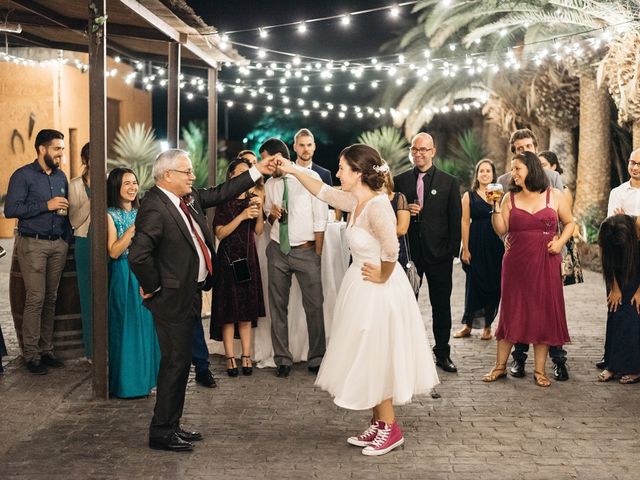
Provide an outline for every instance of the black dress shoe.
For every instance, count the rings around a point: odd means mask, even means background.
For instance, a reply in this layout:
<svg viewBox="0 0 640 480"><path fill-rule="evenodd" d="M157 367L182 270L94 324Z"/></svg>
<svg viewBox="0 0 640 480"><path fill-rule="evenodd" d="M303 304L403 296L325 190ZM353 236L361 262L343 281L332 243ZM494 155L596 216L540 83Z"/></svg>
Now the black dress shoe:
<svg viewBox="0 0 640 480"><path fill-rule="evenodd" d="M525 376L525 363L521 361L515 360L513 360L510 366L509 371L510 375L517 378L521 378Z"/></svg>
<svg viewBox="0 0 640 480"><path fill-rule="evenodd" d="M31 360L33 361L28 361L26 364L27 369L33 374L38 375L44 375L48 373L48 370L46 366L42 364L40 360Z"/></svg>
<svg viewBox="0 0 640 480"><path fill-rule="evenodd" d="M606 367L606 363L604 355L598 362L595 362L595 365L598 370L602 370Z"/></svg>
<svg viewBox="0 0 640 480"><path fill-rule="evenodd" d="M281 378L285 378L289 376L291 371L291 366L287 365L278 365L277 367L276 376Z"/></svg>
<svg viewBox="0 0 640 480"><path fill-rule="evenodd" d="M436 366L447 372L454 373L458 372L457 371L457 367L456 366L449 357L442 357L440 358L436 358Z"/></svg>
<svg viewBox="0 0 640 480"><path fill-rule="evenodd" d="M189 442L182 439L177 433L174 433L169 436L165 438L149 438L149 447L153 449L159 450L176 451L189 451L193 450L193 444Z"/></svg>
<svg viewBox="0 0 640 480"><path fill-rule="evenodd" d="M64 367L64 363L60 360L55 357L51 354L45 354L41 356L41 360L40 360L42 364L48 367L56 368L60 368Z"/></svg>
<svg viewBox="0 0 640 480"><path fill-rule="evenodd" d="M178 437L187 442L202 441L203 437L200 432L194 431L185 431L182 427L178 427L175 432Z"/></svg>
<svg viewBox="0 0 640 480"><path fill-rule="evenodd" d="M308 366L308 371L311 373L316 374L319 372L320 366L321 365L316 365L318 366Z"/></svg>
<svg viewBox="0 0 640 480"><path fill-rule="evenodd" d="M211 371L207 369L206 371L196 374L196 382L201 385L210 388L215 388L217 385L216 381Z"/></svg>
<svg viewBox="0 0 640 480"><path fill-rule="evenodd" d="M569 379L569 376L567 368L565 362L561 362L554 364L554 376L555 380L560 381L565 381Z"/></svg>

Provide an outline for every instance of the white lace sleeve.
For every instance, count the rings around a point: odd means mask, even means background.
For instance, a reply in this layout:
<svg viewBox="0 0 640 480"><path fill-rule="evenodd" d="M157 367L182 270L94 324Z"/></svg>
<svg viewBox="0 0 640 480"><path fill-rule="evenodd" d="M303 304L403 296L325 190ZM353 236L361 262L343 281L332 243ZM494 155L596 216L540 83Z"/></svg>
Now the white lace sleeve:
<svg viewBox="0 0 640 480"><path fill-rule="evenodd" d="M317 196L321 200L329 204L333 207L346 212L350 212L354 210L358 200L351 193L342 191L324 184Z"/></svg>
<svg viewBox="0 0 640 480"><path fill-rule="evenodd" d="M399 249L399 243L396 231L396 217L388 198L373 199L374 203L370 205L365 212L370 234L380 243L381 249L381 260L387 262L394 262L398 259Z"/></svg>

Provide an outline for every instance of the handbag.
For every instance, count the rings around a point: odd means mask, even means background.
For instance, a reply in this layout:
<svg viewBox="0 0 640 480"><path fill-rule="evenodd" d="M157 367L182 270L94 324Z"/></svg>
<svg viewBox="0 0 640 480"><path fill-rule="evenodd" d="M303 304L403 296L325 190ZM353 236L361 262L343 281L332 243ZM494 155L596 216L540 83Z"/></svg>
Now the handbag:
<svg viewBox="0 0 640 480"><path fill-rule="evenodd" d="M238 260L231 261L227 251L226 245L225 244L224 252L227 262L232 269L233 275L236 283L245 283L250 281L252 279L250 265L248 260L249 250L249 242L251 231L251 225L249 225L247 239L247 252L245 257L237 259Z"/></svg>
<svg viewBox="0 0 640 480"><path fill-rule="evenodd" d="M564 285L566 286L585 282L580 260L575 240L573 237L566 243L566 252L563 256L561 266L561 271Z"/></svg>
<svg viewBox="0 0 640 480"><path fill-rule="evenodd" d="M416 267L414 263L411 259L409 244L404 234L403 239L407 253L408 260L406 265L402 265L408 278L409 282L414 293L414 295L418 296L421 284L421 279Z"/></svg>

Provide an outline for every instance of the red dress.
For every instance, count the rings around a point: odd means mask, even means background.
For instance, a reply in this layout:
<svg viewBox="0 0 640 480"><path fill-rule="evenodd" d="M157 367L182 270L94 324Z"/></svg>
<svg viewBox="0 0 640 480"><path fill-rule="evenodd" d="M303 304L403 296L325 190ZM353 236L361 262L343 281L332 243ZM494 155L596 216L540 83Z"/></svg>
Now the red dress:
<svg viewBox="0 0 640 480"><path fill-rule="evenodd" d="M532 214L515 206L514 193L510 193L511 209L509 224L509 248L504 254L502 268L500 319L496 335L496 339L505 339L512 343L562 345L570 342L566 319L561 272L561 255L548 253L547 245L556 233L558 228L558 219L556 211L549 204L550 188L546 193L546 207Z"/></svg>

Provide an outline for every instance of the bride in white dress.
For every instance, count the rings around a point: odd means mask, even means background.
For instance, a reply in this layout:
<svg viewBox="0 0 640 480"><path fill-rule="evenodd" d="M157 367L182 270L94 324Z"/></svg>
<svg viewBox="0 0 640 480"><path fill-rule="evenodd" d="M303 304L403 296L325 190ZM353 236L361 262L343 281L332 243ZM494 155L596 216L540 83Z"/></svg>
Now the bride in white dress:
<svg viewBox="0 0 640 480"><path fill-rule="evenodd" d="M362 433L347 440L349 444L364 447L362 453L366 455L383 455L404 443L404 438L395 418L393 406L409 403L414 395L426 394L439 382L421 314L417 302L405 273L397 262L399 247L396 231L396 218L388 198L381 190L388 167L375 149L359 143L346 148L341 152L337 177L341 180L342 191L331 187L304 174L292 162L282 159L280 169L295 176L314 195L338 209L352 213L346 233L353 260L344 278L336 301L331 337L315 383L331 394L339 407L356 410L373 409L373 415L370 426Z"/></svg>

